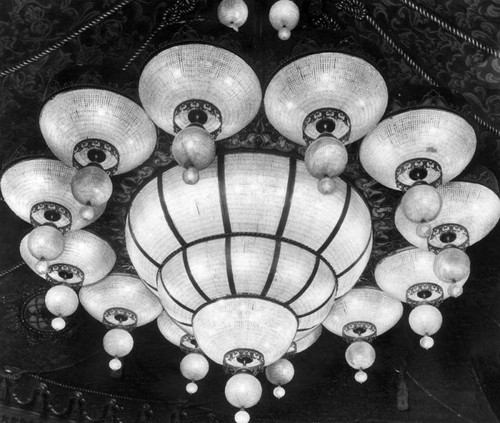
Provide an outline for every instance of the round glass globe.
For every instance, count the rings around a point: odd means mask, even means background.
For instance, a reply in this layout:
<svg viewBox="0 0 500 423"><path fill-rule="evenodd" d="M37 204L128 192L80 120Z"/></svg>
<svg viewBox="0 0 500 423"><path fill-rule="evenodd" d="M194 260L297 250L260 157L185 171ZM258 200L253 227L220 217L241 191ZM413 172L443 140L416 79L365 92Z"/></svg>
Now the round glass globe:
<svg viewBox="0 0 500 423"><path fill-rule="evenodd" d="M355 375L355 380L359 383L361 384L367 381L368 377L367 373L362 370L359 370Z"/></svg>
<svg viewBox="0 0 500 423"><path fill-rule="evenodd" d="M291 38L291 30L285 27L282 27L278 32L278 36L280 39L281 40L285 41Z"/></svg>
<svg viewBox="0 0 500 423"><path fill-rule="evenodd" d="M37 273L43 276L45 276L48 270L48 262L44 260L41 260L37 262L35 266L35 269Z"/></svg>
<svg viewBox="0 0 500 423"><path fill-rule="evenodd" d="M352 368L362 370L370 367L374 363L376 356L375 350L369 343L365 341L360 340L352 343L346 350L345 357L347 362Z"/></svg>
<svg viewBox="0 0 500 423"><path fill-rule="evenodd" d="M65 317L69 316L77 310L79 303L78 295L76 293L73 289L65 285L57 285L50 288L47 292L45 298L45 305L50 312L55 315Z"/></svg>
<svg viewBox="0 0 500 423"><path fill-rule="evenodd" d="M433 268L435 275L443 282L451 283L467 279L470 273L470 259L464 251L454 247L447 247L439 252L434 259Z"/></svg>
<svg viewBox="0 0 500 423"><path fill-rule="evenodd" d="M426 223L419 223L416 228L416 232L417 236L421 238L426 239L430 237L432 232L432 228L430 224Z"/></svg>
<svg viewBox="0 0 500 423"><path fill-rule="evenodd" d="M181 360L180 366L181 374L187 379L193 381L197 381L203 379L207 374L209 370L209 363L205 356L199 353L189 353Z"/></svg>
<svg viewBox="0 0 500 423"><path fill-rule="evenodd" d="M339 176L344 170L348 161L348 156L347 151L343 143L336 138L330 135L322 135L309 145L306 151L304 162L309 173L316 178L320 179L326 177L333 178Z"/></svg>
<svg viewBox="0 0 500 423"><path fill-rule="evenodd" d="M463 288L462 286L455 283L452 283L448 289L448 293L450 297L456 298L463 294Z"/></svg>
<svg viewBox="0 0 500 423"><path fill-rule="evenodd" d="M53 319L52 318L51 325L54 330L55 330L59 331L65 328L66 324L65 320L61 317L57 317Z"/></svg>
<svg viewBox="0 0 500 423"><path fill-rule="evenodd" d="M109 368L114 371L117 371L121 369L122 368L122 364L121 360L117 358L114 358L110 360L109 364Z"/></svg>
<svg viewBox="0 0 500 423"><path fill-rule="evenodd" d="M195 394L198 390L198 386L195 382L191 382L186 385L186 390L190 395Z"/></svg>
<svg viewBox="0 0 500 423"><path fill-rule="evenodd" d="M185 183L189 185L193 185L197 183L199 180L200 176L199 172L196 168L192 167L188 167L190 168L185 169L182 176Z"/></svg>
<svg viewBox="0 0 500 423"><path fill-rule="evenodd" d="M123 329L117 328L113 328L106 333L103 339L103 345L106 352L110 355L114 357L123 357L130 353L133 347L134 343L133 338L130 333Z"/></svg>
<svg viewBox="0 0 500 423"><path fill-rule="evenodd" d="M47 260L53 260L60 256L64 250L64 236L56 227L49 225L43 225L35 228L31 231L28 237L27 244L29 252L36 258L40 260L42 259Z"/></svg>
<svg viewBox="0 0 500 423"><path fill-rule="evenodd" d="M90 206L87 205L87 206L82 207L80 210L80 216L85 220L90 221L94 218L95 214L94 209Z"/></svg>
<svg viewBox="0 0 500 423"><path fill-rule="evenodd" d="M283 398L286 392L284 388L281 386L276 386L273 391L273 395L278 399L279 399Z"/></svg>
<svg viewBox="0 0 500 423"><path fill-rule="evenodd" d="M288 359L282 358L275 362L265 368L266 377L271 384L276 385L284 385L288 383L293 379L294 373L294 368L292 363Z"/></svg>
<svg viewBox="0 0 500 423"><path fill-rule="evenodd" d="M262 387L258 379L253 375L246 373L238 373L229 378L225 387L225 395L228 402L235 407L240 408L250 408L259 402L262 394Z"/></svg>
<svg viewBox="0 0 500 423"><path fill-rule="evenodd" d="M401 209L405 217L413 223L423 223L433 221L438 215L442 206L442 200L440 195L434 187L426 184L418 184L411 187L403 196L401 202Z"/></svg>
<svg viewBox="0 0 500 423"><path fill-rule="evenodd" d="M432 348L434 344L434 342L433 338L427 335L424 335L420 340L420 346L426 350Z"/></svg>
<svg viewBox="0 0 500 423"><path fill-rule="evenodd" d="M250 419L250 417L249 413L244 410L239 410L235 415L235 422L238 423L249 423Z"/></svg>
<svg viewBox="0 0 500 423"><path fill-rule="evenodd" d="M215 142L211 134L200 124L190 124L179 132L175 137L172 144L172 154L177 163L182 167L187 168L193 167L198 170L204 169L210 165L215 158L216 149Z"/></svg>
<svg viewBox="0 0 500 423"><path fill-rule="evenodd" d="M72 193L76 200L85 205L91 205L94 207L100 206L106 203L111 197L113 189L112 182L109 176L100 166L93 165L89 165L78 170L73 177L71 183L71 187Z"/></svg>
<svg viewBox="0 0 500 423"><path fill-rule="evenodd" d="M440 328L442 324L442 316L439 310L435 307L431 305L427 304L423 304L414 308L411 312L409 316L409 323L412 330L416 333L422 336L435 334Z"/></svg>
<svg viewBox="0 0 500 423"><path fill-rule="evenodd" d="M217 11L219 22L224 25L237 31L246 21L248 17L248 8L246 4L243 0L222 0L219 4Z"/></svg>
<svg viewBox="0 0 500 423"><path fill-rule="evenodd" d="M336 186L334 179L331 178L327 176L318 180L318 191L323 194L326 195L332 194L335 190Z"/></svg>

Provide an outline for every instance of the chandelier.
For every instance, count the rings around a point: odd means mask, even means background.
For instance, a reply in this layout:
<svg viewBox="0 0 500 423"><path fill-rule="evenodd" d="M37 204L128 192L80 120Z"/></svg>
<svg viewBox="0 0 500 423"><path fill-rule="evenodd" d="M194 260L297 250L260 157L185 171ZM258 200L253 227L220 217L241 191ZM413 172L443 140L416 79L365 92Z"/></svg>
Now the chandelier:
<svg viewBox="0 0 500 423"><path fill-rule="evenodd" d="M488 170L468 166L476 149L476 136L465 101L447 91L433 87L420 87L389 94L380 60L371 56L358 40L348 37L328 46L292 54L271 73L265 85L257 75L250 60L233 47L207 39L174 40L158 46L143 65L138 82L119 72L108 72L80 66L63 71L49 83L39 117L41 134L55 157L28 157L6 166L0 180L1 191L11 211L34 227L19 244L22 258L31 269L52 285L45 298L54 330L62 330L79 305L108 329L103 341L111 370L118 371L134 347L133 330L155 320L163 337L186 353L179 366L189 393L194 395L213 362L229 374L224 395L236 409L235 422L244 423L251 418L246 410L257 404L263 394L259 374L264 373L279 399L294 376L293 356L312 346L324 328L348 343L345 356L359 383L365 382L376 355L374 341L397 324L403 314L403 302L412 307L408 324L421 338L421 347L431 349L443 319L438 307L444 300L461 296L471 269L465 248L486 236L500 219L499 189ZM100 218L113 194L113 177L140 167L156 150L159 128L172 138L171 154L175 162L158 169L135 191L122 232L133 273L124 273L116 267L117 255L108 241L86 228ZM358 140L361 165L376 182L404 193L394 215L395 226L408 244L377 261L367 273L372 281L370 287L358 283L370 260L374 235L370 206L343 173L350 159L347 147ZM221 148L219 141L236 136L261 112L279 135L297 146L292 152ZM299 19L297 6L289 0L278 0L270 10L270 22L281 40L288 40ZM236 31L245 23L249 12L243 0L223 0L218 7L219 22Z"/></svg>

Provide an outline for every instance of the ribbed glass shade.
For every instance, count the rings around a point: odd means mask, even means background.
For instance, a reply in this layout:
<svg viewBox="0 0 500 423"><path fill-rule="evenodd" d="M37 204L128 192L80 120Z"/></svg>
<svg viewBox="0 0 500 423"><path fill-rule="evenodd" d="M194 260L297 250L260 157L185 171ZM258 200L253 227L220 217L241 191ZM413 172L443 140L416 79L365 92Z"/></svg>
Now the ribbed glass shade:
<svg viewBox="0 0 500 423"><path fill-rule="evenodd" d="M219 364L223 364L224 355L231 350L240 349L249 349L259 351L264 357L266 365L272 364L286 353L292 342L297 329L297 318L293 312L280 304L265 299L246 297L234 297L221 299L206 304L195 313L193 320L193 328L196 339L203 352L211 359Z"/></svg>
<svg viewBox="0 0 500 423"><path fill-rule="evenodd" d="M125 309L134 313L137 317L137 326L141 326L150 322L157 318L163 310L157 297L152 294L144 285L139 278L132 275L113 273L93 284L82 287L79 294L81 304L90 315L99 321L103 320L104 312L110 309L117 308Z"/></svg>
<svg viewBox="0 0 500 423"><path fill-rule="evenodd" d="M44 138L52 152L67 165L73 166L75 145L85 140L100 140L109 143L117 150L119 157L115 174L128 172L144 162L152 153L156 145L157 135L155 126L141 107L136 103L126 97L109 90L94 88L78 88L58 93L45 103L40 114L40 128ZM113 156L109 155L101 165L105 170L112 167L116 164ZM82 156L81 164L85 165L86 157Z"/></svg>
<svg viewBox="0 0 500 423"><path fill-rule="evenodd" d="M386 83L376 68L366 61L356 56L337 52L323 52L308 55L300 58L284 66L273 76L264 94L264 103L266 114L270 122L283 136L296 143L305 145L303 134L303 123L307 115L316 110L327 108L339 109L349 116L351 124L351 133L346 143L358 140L374 128L383 115L387 106L388 94Z"/></svg>
<svg viewBox="0 0 500 423"><path fill-rule="evenodd" d="M375 269L375 279L379 287L386 293L402 302L406 302L407 296L407 290L414 285L425 283L437 285L442 289L443 300L448 298L450 284L441 281L436 275L433 270L433 266L436 255L431 252L413 247L409 247L400 250L382 259L377 265ZM417 293L411 297L413 301L435 300L439 295L434 292L429 291L430 296L426 298L419 298ZM463 286L468 279L466 278L456 282L457 285Z"/></svg>
<svg viewBox="0 0 500 423"><path fill-rule="evenodd" d="M319 338L322 332L323 327L324 326L320 325L310 331L304 336L299 338L301 332L298 332L294 341L296 345L295 353L299 353L304 351L314 344Z"/></svg>
<svg viewBox="0 0 500 423"><path fill-rule="evenodd" d="M495 192L483 185L469 182L453 181L436 188L442 199L442 208L436 219L429 223L433 229L443 225L459 225L467 230L469 238L469 244L474 244L486 236L496 225L500 217L500 199ZM425 239L418 236L416 230L418 225L405 218L399 206L395 213L395 223L398 230L410 243L421 249L428 249L428 242L440 249L447 244L441 241L438 236L434 238ZM459 233L451 243L451 245L461 245L465 240Z"/></svg>
<svg viewBox="0 0 500 423"><path fill-rule="evenodd" d="M255 116L259 109L262 97L259 80L250 66L239 56L225 49L207 44L192 43L169 47L152 57L145 66L139 79L139 96L146 111L156 125L171 134L175 133L173 120L175 109L184 102L191 100L202 100L216 107L220 112L222 123L218 139L224 139L236 133L246 126ZM209 119L204 126L211 134L219 125L219 121ZM187 119L180 128L188 125Z"/></svg>
<svg viewBox="0 0 500 423"><path fill-rule="evenodd" d="M389 117L380 122L374 130L365 137L360 147L360 160L365 170L378 182L392 189L398 189L395 176L397 168L406 161L413 159L430 159L436 162L441 166L443 183L450 181L463 171L472 158L476 147L476 136L473 128L463 117L450 111L429 107L402 112Z"/></svg>
<svg viewBox="0 0 500 423"><path fill-rule="evenodd" d="M54 159L38 158L30 158L17 162L6 169L1 177L0 184L3 197L12 211L23 220L36 226L48 223L52 224L64 230L83 228L99 218L104 211L106 205L95 208L95 216L90 220L85 220L79 214L83 206L72 195L70 183L76 170ZM53 213L46 215L47 210L59 213L59 218L54 220Z"/></svg>
<svg viewBox="0 0 500 423"><path fill-rule="evenodd" d="M352 290L335 302L328 316L323 323L326 329L338 336L343 336L344 325L354 322L368 322L375 326L377 336L382 334L393 327L398 322L402 315L403 311L403 307L401 302L389 296L380 290L372 288L357 288Z"/></svg>
<svg viewBox="0 0 500 423"><path fill-rule="evenodd" d="M338 296L352 288L362 272L371 252L371 223L370 214L361 196L341 179L336 179L337 188L332 195L324 196L317 191L315 178L309 175L302 161L271 154L246 152L226 154L202 172L203 176L196 185L186 186L181 177L182 169L175 167L166 171L158 178L146 184L136 196L129 213L126 234L127 247L131 260L142 279L153 289L157 289L157 271L162 268L166 287L176 286L175 298L195 308L205 302L186 274L186 263L197 285L212 299L230 294L233 284L237 293L262 293L269 281L268 295L280 301L289 301L311 280L310 287L297 297L314 298L312 294L328 277L331 289L335 279L327 264L331 264L338 281ZM233 267L232 278L228 277L227 268L229 264ZM298 298L289 305L293 307L303 301ZM188 318L187 311L178 306L184 317ZM230 261L226 261L226 247L228 252Z"/></svg>
<svg viewBox="0 0 500 423"><path fill-rule="evenodd" d="M109 244L103 239L96 235L84 230L75 230L67 233L64 237L64 249L61 255L55 259L48 261L48 271L45 278L54 283L63 283L73 285L77 285L82 284L87 285L98 281L105 277L112 269L116 261L116 254ZM31 269L36 272L36 265L38 260L29 252L27 245L27 241L29 234L22 239L20 246L20 253L22 258Z"/></svg>
<svg viewBox="0 0 500 423"><path fill-rule="evenodd" d="M171 343L177 346L181 346L181 339L187 332L180 328L164 310L160 315L157 320L157 324L160 331L165 338Z"/></svg>

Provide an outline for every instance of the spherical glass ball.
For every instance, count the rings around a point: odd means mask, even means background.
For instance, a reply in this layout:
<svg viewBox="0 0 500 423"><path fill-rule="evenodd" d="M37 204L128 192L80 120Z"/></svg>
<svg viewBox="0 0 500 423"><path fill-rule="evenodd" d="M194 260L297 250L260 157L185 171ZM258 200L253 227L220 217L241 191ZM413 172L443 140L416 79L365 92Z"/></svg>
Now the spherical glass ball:
<svg viewBox="0 0 500 423"><path fill-rule="evenodd" d="M432 221L437 217L441 209L442 204L442 200L440 195L434 187L426 184L418 184L410 188L404 195L401 201L401 209L405 217L413 223L423 223Z"/></svg>
<svg viewBox="0 0 500 423"><path fill-rule="evenodd" d="M424 335L420 340L420 346L425 349L429 349L433 347L434 343L434 342L433 338L427 335Z"/></svg>
<svg viewBox="0 0 500 423"><path fill-rule="evenodd" d="M279 39L286 40L290 38L290 31L294 29L297 25L300 17L300 12L298 7L292 0L278 0L271 6L269 13L269 20L274 29L278 31Z"/></svg>
<svg viewBox="0 0 500 423"><path fill-rule="evenodd" d="M335 180L327 176L318 180L318 191L324 195L328 195L333 193L336 187Z"/></svg>
<svg viewBox="0 0 500 423"><path fill-rule="evenodd" d="M184 182L189 185L193 185L197 183L198 182L200 177L199 172L196 168L192 167L189 167L183 171L183 176L182 174L183 180Z"/></svg>
<svg viewBox="0 0 500 423"><path fill-rule="evenodd" d="M343 143L336 138L330 135L322 135L307 147L304 162L309 173L313 176L319 179L326 177L333 178L339 176L344 170L348 161L348 156L347 151Z"/></svg>
<svg viewBox="0 0 500 423"><path fill-rule="evenodd" d="M411 312L409 316L409 323L412 330L416 333L422 336L435 334L440 328L442 324L442 316L439 310L435 307L431 305L427 304L423 304L414 308Z"/></svg>
<svg viewBox="0 0 500 423"><path fill-rule="evenodd" d="M186 168L193 167L199 170L205 169L212 163L215 157L216 149L215 142L212 136L202 125L196 124L191 124L180 131L175 137L172 144L172 154L177 163L182 167Z"/></svg>
<svg viewBox="0 0 500 423"><path fill-rule="evenodd" d="M91 205L95 207L105 204L111 197L113 189L112 182L109 176L100 166L89 165L78 170L72 178L71 185L72 193L76 200L85 205Z"/></svg>
<svg viewBox="0 0 500 423"><path fill-rule="evenodd" d="M281 40L285 41L291 38L291 30L286 27L282 27L278 32L278 36L280 39Z"/></svg>
<svg viewBox="0 0 500 423"><path fill-rule="evenodd" d="M224 25L237 31L246 21L248 17L248 8L246 4L243 0L222 0L219 4L217 11L219 22Z"/></svg>
<svg viewBox="0 0 500 423"><path fill-rule="evenodd" d="M117 328L113 328L106 333L103 339L103 345L106 352L110 355L114 357L123 357L130 353L133 347L134 343L133 338L130 333L123 329Z"/></svg>
<svg viewBox="0 0 500 423"><path fill-rule="evenodd" d="M284 388L281 386L276 386L273 391L273 395L278 399L280 399L284 397L285 393L286 393Z"/></svg>
<svg viewBox="0 0 500 423"><path fill-rule="evenodd" d="M198 386L195 382L191 382L186 385L186 390L190 395L195 394L198 390Z"/></svg>
<svg viewBox="0 0 500 423"><path fill-rule="evenodd" d="M294 368L292 363L288 359L282 358L275 362L265 368L266 377L271 384L276 385L284 385L288 383L293 379L294 373Z"/></svg>
<svg viewBox="0 0 500 423"><path fill-rule="evenodd" d="M249 413L244 410L239 410L235 415L235 422L238 423L249 423L250 419L250 417Z"/></svg>
<svg viewBox="0 0 500 423"><path fill-rule="evenodd" d="M430 224L426 223L421 223L417 225L416 230L416 234L421 238L426 239L430 237L432 232L432 227Z"/></svg>
<svg viewBox="0 0 500 423"><path fill-rule="evenodd" d="M65 317L69 316L77 310L79 303L78 295L76 293L73 289L65 285L57 285L50 288L47 292L45 298L45 305L52 314Z"/></svg>
<svg viewBox="0 0 500 423"><path fill-rule="evenodd" d="M51 325L54 330L55 330L59 331L65 328L66 324L65 320L61 317L57 317L53 319L52 318Z"/></svg>
<svg viewBox="0 0 500 423"><path fill-rule="evenodd" d="M203 379L207 374L209 370L209 363L205 356L199 353L189 353L181 360L180 366L181 374L187 379L193 381L197 381Z"/></svg>
<svg viewBox="0 0 500 423"><path fill-rule="evenodd" d="M117 358L114 358L110 360L109 364L109 368L114 371L117 371L121 369L122 368L122 364L121 360Z"/></svg>
<svg viewBox="0 0 500 423"><path fill-rule="evenodd" d="M462 286L455 283L452 283L448 289L448 293L450 297L456 298L463 294L463 288Z"/></svg>
<svg viewBox="0 0 500 423"><path fill-rule="evenodd" d="M35 266L35 269L37 273L43 276L45 276L48 270L48 262L44 260L41 260L37 262Z"/></svg>
<svg viewBox="0 0 500 423"><path fill-rule="evenodd" d="M434 272L439 279L444 282L450 283L467 279L470 273L470 259L464 251L454 247L448 247L440 251L435 257L433 267Z"/></svg>
<svg viewBox="0 0 500 423"><path fill-rule="evenodd" d="M369 343L365 341L360 340L352 343L346 350L345 357L347 362L352 368L357 369L365 369L370 367L374 363L376 356L375 350Z"/></svg>
<svg viewBox="0 0 500 423"><path fill-rule="evenodd" d="M43 225L35 228L31 231L28 237L27 244L29 252L37 259L53 260L60 256L64 250L64 235L56 228L50 225Z"/></svg>
<svg viewBox="0 0 500 423"><path fill-rule="evenodd" d="M95 214L94 209L90 206L85 206L80 209L80 216L85 220L90 221L94 218Z"/></svg>
<svg viewBox="0 0 500 423"><path fill-rule="evenodd" d="M258 379L253 375L246 373L238 373L229 378L225 387L225 395L228 402L235 407L240 408L250 408L259 402L262 394L262 387Z"/></svg>
<svg viewBox="0 0 500 423"><path fill-rule="evenodd" d="M368 377L367 373L362 370L359 370L355 375L355 380L359 383L361 384L367 381Z"/></svg>

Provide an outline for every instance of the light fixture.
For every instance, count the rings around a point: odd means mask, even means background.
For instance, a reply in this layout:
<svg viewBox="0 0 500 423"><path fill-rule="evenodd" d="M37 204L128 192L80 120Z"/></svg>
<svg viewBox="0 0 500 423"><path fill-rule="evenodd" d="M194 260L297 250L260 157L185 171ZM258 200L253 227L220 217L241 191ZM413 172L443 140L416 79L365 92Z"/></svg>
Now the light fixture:
<svg viewBox="0 0 500 423"><path fill-rule="evenodd" d="M308 145L305 160L308 171L318 179L318 189L325 194L331 194L336 189L332 180L343 172L348 160L347 152L344 145L357 141L373 129L383 115L387 106L388 96L387 86L374 61L353 40L345 40L338 43L338 48L314 53L305 54L288 62L274 73L265 91L264 102L266 116L279 133L291 141L300 145Z"/></svg>
<svg viewBox="0 0 500 423"><path fill-rule="evenodd" d="M291 0L277 0L271 7L269 13L269 20L274 29L278 31L278 37L284 41L288 40L291 36L291 32L298 24L300 16L300 11L297 5Z"/></svg>
<svg viewBox="0 0 500 423"><path fill-rule="evenodd" d="M236 31L238 31L241 26L244 25L248 17L248 8L246 4L243 0L222 0L219 4L217 11L218 18L220 23Z"/></svg>
<svg viewBox="0 0 500 423"><path fill-rule="evenodd" d="M413 87L400 90L391 105L391 109L375 129L364 138L360 148L360 160L365 170L378 182L392 189L405 191L400 207L400 212L411 222L419 226L414 229L415 236L426 237L429 230L427 223L434 220L439 214L442 204L441 196L434 188L453 179L461 173L472 159L476 146L476 135L470 120L468 107L464 99L453 95L447 90L434 87Z"/></svg>

